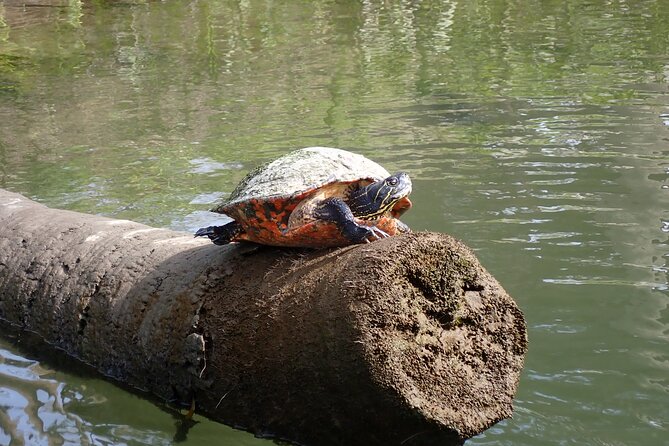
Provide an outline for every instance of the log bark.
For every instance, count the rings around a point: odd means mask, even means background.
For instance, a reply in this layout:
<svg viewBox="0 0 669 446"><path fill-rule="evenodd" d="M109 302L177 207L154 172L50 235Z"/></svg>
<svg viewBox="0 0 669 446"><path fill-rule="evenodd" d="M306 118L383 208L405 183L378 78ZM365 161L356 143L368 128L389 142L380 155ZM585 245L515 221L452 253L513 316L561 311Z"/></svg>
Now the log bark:
<svg viewBox="0 0 669 446"><path fill-rule="evenodd" d="M93 366L103 374L173 402L188 402L194 396L198 412L213 419L263 435L314 445L457 445L512 414L512 403L527 346L526 326L520 309L466 246L446 234L415 233L342 249L316 251L262 247L251 253L241 245L219 247L186 234L125 221L48 208L17 194L0 190L0 317L24 330L37 332L44 341Z"/></svg>

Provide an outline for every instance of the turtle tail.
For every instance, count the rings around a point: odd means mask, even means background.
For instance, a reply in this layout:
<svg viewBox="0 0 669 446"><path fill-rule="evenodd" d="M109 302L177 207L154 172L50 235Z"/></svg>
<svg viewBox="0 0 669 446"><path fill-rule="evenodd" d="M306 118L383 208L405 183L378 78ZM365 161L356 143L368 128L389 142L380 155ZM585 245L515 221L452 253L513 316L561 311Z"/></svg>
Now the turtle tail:
<svg viewBox="0 0 669 446"><path fill-rule="evenodd" d="M207 236L215 245L225 245L235 240L240 234L244 232L240 224L234 221L222 226L210 226L200 229L195 233L195 237L200 237Z"/></svg>

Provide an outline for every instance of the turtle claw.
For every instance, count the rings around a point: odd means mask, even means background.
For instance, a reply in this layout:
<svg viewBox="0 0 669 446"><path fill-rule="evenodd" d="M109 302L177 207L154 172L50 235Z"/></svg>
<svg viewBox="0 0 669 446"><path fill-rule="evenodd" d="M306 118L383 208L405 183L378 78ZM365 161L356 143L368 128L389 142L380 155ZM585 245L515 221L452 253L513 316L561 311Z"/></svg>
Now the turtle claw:
<svg viewBox="0 0 669 446"><path fill-rule="evenodd" d="M376 227L370 227L371 230L376 238L377 239L385 238L389 237L389 234L382 230Z"/></svg>
<svg viewBox="0 0 669 446"><path fill-rule="evenodd" d="M368 243L389 237L389 234L382 230L374 226L366 227L362 226L366 230L365 235L363 239L365 243Z"/></svg>
<svg viewBox="0 0 669 446"><path fill-rule="evenodd" d="M362 243L369 243L389 236L390 235L376 227L359 224L355 222L350 222L345 225L342 231L347 238L353 243L361 244Z"/></svg>

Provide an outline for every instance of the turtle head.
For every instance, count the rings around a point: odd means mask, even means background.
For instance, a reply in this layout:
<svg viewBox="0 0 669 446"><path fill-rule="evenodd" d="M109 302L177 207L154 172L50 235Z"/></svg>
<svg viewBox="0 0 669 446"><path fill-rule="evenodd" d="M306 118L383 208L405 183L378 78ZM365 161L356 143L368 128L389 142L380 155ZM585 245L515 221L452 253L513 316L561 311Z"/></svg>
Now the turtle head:
<svg viewBox="0 0 669 446"><path fill-rule="evenodd" d="M373 219L378 217L389 211L394 217L398 217L411 207L411 202L408 197L412 190L412 185L411 180L408 174L404 172L398 172L382 180L370 184L357 190L351 197L349 205L355 217L363 219Z"/></svg>

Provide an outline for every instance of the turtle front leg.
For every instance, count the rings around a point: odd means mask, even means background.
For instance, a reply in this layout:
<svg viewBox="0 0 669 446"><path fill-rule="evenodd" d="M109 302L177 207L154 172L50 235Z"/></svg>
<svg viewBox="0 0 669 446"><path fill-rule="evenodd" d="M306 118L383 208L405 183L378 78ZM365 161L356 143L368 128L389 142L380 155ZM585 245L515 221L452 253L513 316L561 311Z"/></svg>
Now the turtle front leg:
<svg viewBox="0 0 669 446"><path fill-rule="evenodd" d="M234 221L222 226L211 226L199 229L195 234L195 237L207 236L215 245L223 245L228 244L244 232L244 231L241 225L235 221Z"/></svg>
<svg viewBox="0 0 669 446"><path fill-rule="evenodd" d="M411 229L404 223L399 220L395 220L396 228L397 228L397 232L402 233L410 233L411 231Z"/></svg>
<svg viewBox="0 0 669 446"><path fill-rule="evenodd" d="M319 203L314 212L314 216L323 220L334 222L342 232L342 234L354 243L366 243L383 238L389 237L389 234L379 228L372 226L361 225L357 223L351 210L347 204L340 198L328 198Z"/></svg>

